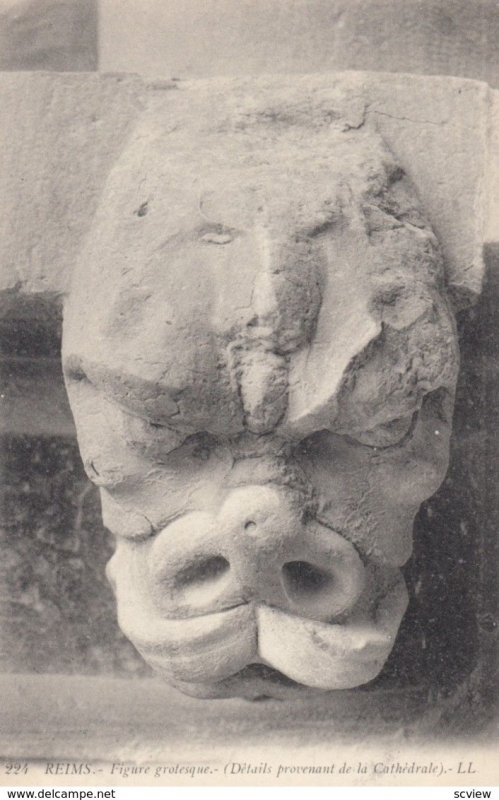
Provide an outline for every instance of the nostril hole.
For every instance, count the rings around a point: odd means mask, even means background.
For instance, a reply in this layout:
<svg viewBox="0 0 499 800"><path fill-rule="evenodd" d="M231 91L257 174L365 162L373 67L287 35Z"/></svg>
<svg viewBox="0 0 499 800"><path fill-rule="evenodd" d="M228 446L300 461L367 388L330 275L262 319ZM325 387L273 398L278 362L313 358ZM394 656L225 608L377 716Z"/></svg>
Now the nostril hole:
<svg viewBox="0 0 499 800"><path fill-rule="evenodd" d="M217 580L230 569L230 564L223 556L213 556L191 564L178 573L176 577L176 583L178 587L186 587L210 583Z"/></svg>
<svg viewBox="0 0 499 800"><path fill-rule="evenodd" d="M331 576L326 573L319 568L305 561L293 561L284 565L282 569L285 588L289 595L297 599L301 598L305 599L311 595L315 595L329 587L332 581Z"/></svg>
<svg viewBox="0 0 499 800"><path fill-rule="evenodd" d="M252 520L248 520L245 524L244 526L244 530L249 532L255 529L256 527L256 523Z"/></svg>

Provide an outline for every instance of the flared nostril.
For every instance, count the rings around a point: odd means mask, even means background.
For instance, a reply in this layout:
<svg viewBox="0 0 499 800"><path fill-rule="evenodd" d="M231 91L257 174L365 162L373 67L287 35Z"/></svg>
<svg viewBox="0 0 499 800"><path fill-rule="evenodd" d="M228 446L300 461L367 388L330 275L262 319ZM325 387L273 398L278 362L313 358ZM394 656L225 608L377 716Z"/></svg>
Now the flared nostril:
<svg viewBox="0 0 499 800"><path fill-rule="evenodd" d="M330 621L350 609L358 597L363 585L363 566L353 550L354 558L349 561L336 555L336 560L330 555L330 561L325 568L306 560L295 560L285 563L281 569L281 582L291 608L295 613L326 621Z"/></svg>
<svg viewBox="0 0 499 800"><path fill-rule="evenodd" d="M329 592L332 587L333 581L332 576L318 567L306 561L292 561L287 563L282 567L283 581L286 592L290 599L299 603L306 603L310 600L315 601L318 599L318 595Z"/></svg>
<svg viewBox="0 0 499 800"><path fill-rule="evenodd" d="M175 582L177 589L192 589L205 587L219 581L230 569L230 563L223 557L218 555L205 558L201 560L195 561L182 569L176 576Z"/></svg>

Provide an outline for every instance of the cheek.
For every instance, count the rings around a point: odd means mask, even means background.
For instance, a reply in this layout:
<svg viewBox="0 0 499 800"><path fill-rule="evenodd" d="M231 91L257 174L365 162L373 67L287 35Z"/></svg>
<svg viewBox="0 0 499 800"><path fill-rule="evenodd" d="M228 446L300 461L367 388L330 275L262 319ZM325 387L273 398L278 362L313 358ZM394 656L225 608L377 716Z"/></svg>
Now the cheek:
<svg viewBox="0 0 499 800"><path fill-rule="evenodd" d="M433 448L429 442L425 448L414 442L411 447L402 448L389 456L373 459L368 475L370 489L367 504L371 518L375 522L377 544L390 564L394 566L402 566L410 557L412 550L413 522L422 502L432 495L439 487L445 475L447 464L446 448L440 446Z"/></svg>
<svg viewBox="0 0 499 800"><path fill-rule="evenodd" d="M228 452L221 450L216 454L211 456L205 461L175 454L167 468L144 464L141 474L110 491L101 491L104 523L114 534L128 538L150 531L152 526L156 529L175 516L195 511L204 511L215 513L223 501L226 481L232 462Z"/></svg>
<svg viewBox="0 0 499 800"><path fill-rule="evenodd" d="M139 591L142 595L145 591L149 582L148 557L151 547L151 542L140 544L122 539L118 539L114 553L106 567L106 574L118 599L122 598L131 592Z"/></svg>
<svg viewBox="0 0 499 800"><path fill-rule="evenodd" d="M341 437L324 431L314 435L304 450L297 456L301 467L313 487L317 505L317 515L319 520L330 526L354 544L364 555L371 555L373 550L371 533L375 526L370 505L370 498L372 487L369 460L364 449L351 446Z"/></svg>
<svg viewBox="0 0 499 800"><path fill-rule="evenodd" d="M392 566L402 566L411 555L413 519L419 507L419 502L397 496L397 485L400 475L392 474L393 483L390 487L390 492L385 492L389 475L368 461L354 470L341 470L341 462L317 462L306 470L315 490L318 503L317 515L320 521L332 527L353 543L365 557Z"/></svg>
<svg viewBox="0 0 499 800"><path fill-rule="evenodd" d="M109 402L86 380L72 382L68 387L68 395L78 435L78 444L85 469L89 478L98 486L115 486L144 470L144 462L134 448L129 446L122 419L123 414L115 405Z"/></svg>
<svg viewBox="0 0 499 800"><path fill-rule="evenodd" d="M151 581L148 558L153 543L149 542L140 544L123 540L118 540L115 552L106 568L107 577L113 588L117 603L118 620L120 627L128 638L137 646L141 638L154 640L155 635L154 630L157 613L154 598L154 593L151 589Z"/></svg>
<svg viewBox="0 0 499 800"><path fill-rule="evenodd" d="M439 435L435 437L433 420L423 420L411 442L407 446L383 451L354 446L339 437L323 432L322 437L318 436L314 451L302 455L300 462L316 492L319 518L350 540L365 556L392 566L402 566L411 555L413 523L421 503L435 492L444 478L447 465L448 431L440 422Z"/></svg>
<svg viewBox="0 0 499 800"><path fill-rule="evenodd" d="M449 457L450 423L440 415L436 415L427 403L421 410L415 431L411 439L405 446L385 451L379 451L373 461L373 467L380 490L387 503L412 504L417 506L437 491L444 479L448 467ZM450 410L446 411L446 418L450 419Z"/></svg>
<svg viewBox="0 0 499 800"><path fill-rule="evenodd" d="M372 480L376 485L381 496L387 505L411 505L418 508L421 503L437 491L445 476L448 463L447 452L439 453L433 458L429 449L423 452L415 448L388 459L373 463L372 470Z"/></svg>

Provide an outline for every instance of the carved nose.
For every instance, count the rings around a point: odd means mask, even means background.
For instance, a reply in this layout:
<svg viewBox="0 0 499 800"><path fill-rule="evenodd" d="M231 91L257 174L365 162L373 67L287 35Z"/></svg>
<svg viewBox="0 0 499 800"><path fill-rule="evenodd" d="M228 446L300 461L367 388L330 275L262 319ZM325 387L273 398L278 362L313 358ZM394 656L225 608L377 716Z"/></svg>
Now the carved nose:
<svg viewBox="0 0 499 800"><path fill-rule="evenodd" d="M150 564L154 579L156 600L168 615L189 616L211 613L252 601L280 608L295 614L321 620L331 620L351 608L361 593L364 583L364 567L354 547L341 536L316 522L303 523L299 497L278 487L264 486L251 486L233 490L215 519L199 513L187 515L171 525L160 535L150 553Z"/></svg>

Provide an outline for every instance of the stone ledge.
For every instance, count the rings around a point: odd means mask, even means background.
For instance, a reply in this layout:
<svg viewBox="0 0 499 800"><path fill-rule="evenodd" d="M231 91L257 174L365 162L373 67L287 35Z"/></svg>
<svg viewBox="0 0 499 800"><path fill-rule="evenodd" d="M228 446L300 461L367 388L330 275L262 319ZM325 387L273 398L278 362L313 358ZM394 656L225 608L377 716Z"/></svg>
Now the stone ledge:
<svg viewBox="0 0 499 800"><path fill-rule="evenodd" d="M431 736L438 740L438 719L445 714L445 703L428 708L426 692L416 689L409 691L346 691L323 695L313 700L288 702L266 701L255 703L235 699L206 702L185 697L156 679L128 680L56 675L35 676L21 675L0 675L0 685L3 702L3 723L0 738L0 750L5 758L53 759L163 761L181 757L184 762L196 751L202 750L204 758L218 757L236 747L279 746L289 748L355 742L361 725L363 746L382 740L401 743L408 738L414 743ZM479 733L468 724L461 737L473 735L479 740ZM427 706L426 719L418 714ZM444 735L448 742L453 732L446 731Z"/></svg>

